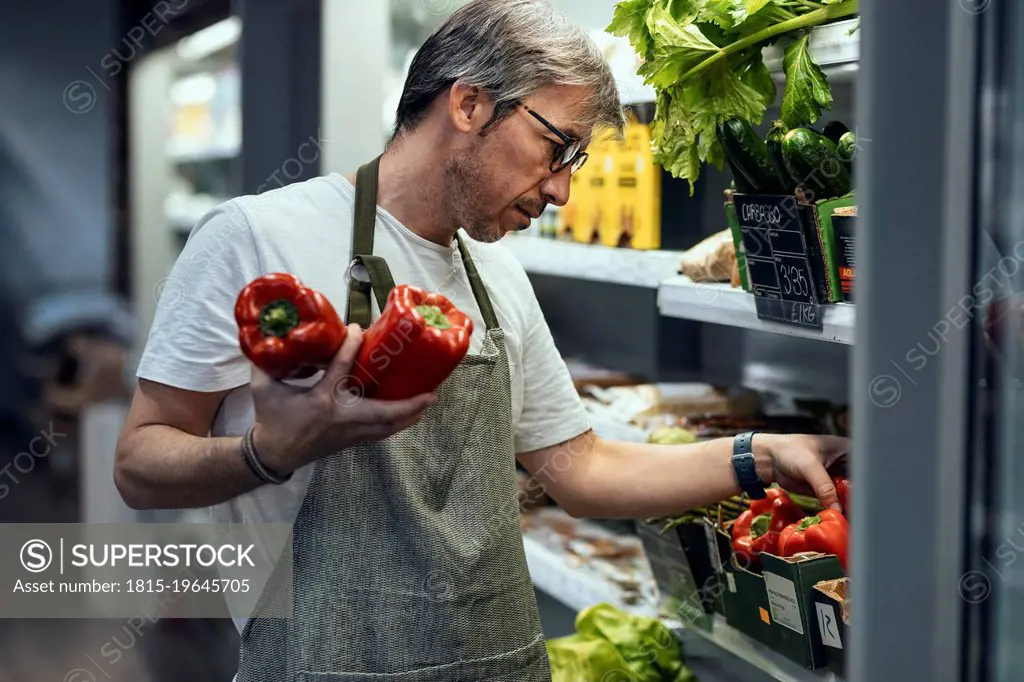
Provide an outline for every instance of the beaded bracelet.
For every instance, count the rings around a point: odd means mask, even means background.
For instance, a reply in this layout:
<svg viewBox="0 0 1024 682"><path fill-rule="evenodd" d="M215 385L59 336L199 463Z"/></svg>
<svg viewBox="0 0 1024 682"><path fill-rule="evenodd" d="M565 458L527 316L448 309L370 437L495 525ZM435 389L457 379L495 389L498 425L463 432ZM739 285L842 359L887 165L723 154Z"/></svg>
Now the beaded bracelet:
<svg viewBox="0 0 1024 682"><path fill-rule="evenodd" d="M246 433L242 440L242 452L246 463L255 476L265 483L280 485L291 479L292 474L282 475L270 469L264 465L260 459L255 447L253 435L256 426L252 426Z"/></svg>

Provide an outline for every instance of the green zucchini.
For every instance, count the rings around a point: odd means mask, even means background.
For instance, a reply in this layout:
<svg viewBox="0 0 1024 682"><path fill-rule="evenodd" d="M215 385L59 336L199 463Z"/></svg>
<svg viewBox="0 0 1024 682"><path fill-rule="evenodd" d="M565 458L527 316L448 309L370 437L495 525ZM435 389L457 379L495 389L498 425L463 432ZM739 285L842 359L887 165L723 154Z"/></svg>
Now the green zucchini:
<svg viewBox="0 0 1024 682"><path fill-rule="evenodd" d="M833 143L838 145L843 135L850 132L850 130L844 123L837 121L827 123L823 130L823 135L832 141Z"/></svg>
<svg viewBox="0 0 1024 682"><path fill-rule="evenodd" d="M782 148L785 165L812 202L847 195L851 190L850 173L842 163L835 144L825 136L808 129L798 128L788 132L783 139Z"/></svg>
<svg viewBox="0 0 1024 682"><path fill-rule="evenodd" d="M769 153L769 157L777 177L781 182L787 194L795 194L797 184L788 170L785 164L782 152L782 142L784 137L789 130L785 123L780 120L775 120L772 125L766 138L766 145Z"/></svg>
<svg viewBox="0 0 1024 682"><path fill-rule="evenodd" d="M853 161L857 152L857 141L855 133L851 132L847 132L841 137L837 147L837 152L840 159L852 177L853 173Z"/></svg>
<svg viewBox="0 0 1024 682"><path fill-rule="evenodd" d="M737 192L745 194L753 194L757 193L754 187L749 179L743 171L737 167L732 158L726 154L726 158L734 179L734 185Z"/></svg>
<svg viewBox="0 0 1024 682"><path fill-rule="evenodd" d="M738 170L746 177L755 194L784 194L784 187L777 177L770 161L766 144L748 122L734 117L718 127L718 138L723 147L726 157L730 159L732 167Z"/></svg>

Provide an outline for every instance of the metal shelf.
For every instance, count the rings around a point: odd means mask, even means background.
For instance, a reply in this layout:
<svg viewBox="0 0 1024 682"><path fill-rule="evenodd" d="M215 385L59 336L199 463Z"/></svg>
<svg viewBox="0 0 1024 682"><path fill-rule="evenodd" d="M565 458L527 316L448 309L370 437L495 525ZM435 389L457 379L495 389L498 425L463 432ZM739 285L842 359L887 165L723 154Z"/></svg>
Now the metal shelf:
<svg viewBox="0 0 1024 682"><path fill-rule="evenodd" d="M812 28L809 46L811 55L817 64L824 69L846 65L859 63L860 48L859 29L851 35L851 31L858 26L859 20L855 18ZM765 64L771 71L778 72L783 71L783 50L774 45L764 49L763 56Z"/></svg>
<svg viewBox="0 0 1024 682"><path fill-rule="evenodd" d="M529 236L511 235L500 243L520 261L526 271L530 273L628 285L656 289L662 280L677 273L682 253L673 251L625 249L563 241Z"/></svg>
<svg viewBox="0 0 1024 682"><path fill-rule="evenodd" d="M167 146L167 154L174 164L199 163L218 160L230 160L239 156L241 152L240 143L226 142L224 144L201 147L191 147L172 143Z"/></svg>
<svg viewBox="0 0 1024 682"><path fill-rule="evenodd" d="M688 653L698 653L706 656L709 649L716 651L722 656L740 660L762 673L767 679L779 682L844 682L843 678L826 670L809 670L800 666L762 644L748 637L728 625L723 617L715 614L711 633L697 628L682 628L680 624L666 623L680 639Z"/></svg>
<svg viewBox="0 0 1024 682"><path fill-rule="evenodd" d="M679 276L664 281L659 288L658 299L659 310L666 316L712 323L759 331L819 340L848 345L853 345L855 326L855 307L851 304L837 304L825 306L823 328L821 332L758 319L753 296L741 289L722 283L696 284L686 277Z"/></svg>

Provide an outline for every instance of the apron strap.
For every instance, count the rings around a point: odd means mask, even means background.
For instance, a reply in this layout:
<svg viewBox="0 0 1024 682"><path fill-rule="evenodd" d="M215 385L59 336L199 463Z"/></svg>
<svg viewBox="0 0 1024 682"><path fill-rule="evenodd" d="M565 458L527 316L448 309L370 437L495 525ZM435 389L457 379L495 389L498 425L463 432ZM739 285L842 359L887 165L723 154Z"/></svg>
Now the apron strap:
<svg viewBox="0 0 1024 682"><path fill-rule="evenodd" d="M376 220L377 192L380 156L371 162L360 167L357 173L352 249L353 258L349 278L349 296L346 323L357 323L366 330L372 323L372 294L376 299L380 310L384 310L389 295L395 284L390 268L382 257L372 255ZM492 303L469 251L460 234L456 233L458 245L467 273L472 291L487 329L498 329L499 325ZM357 265L364 267L369 277L369 282L356 278L353 273Z"/></svg>
<svg viewBox="0 0 1024 682"><path fill-rule="evenodd" d="M359 168L357 175L352 246L353 261L350 267L347 323L357 323L365 329L370 326L372 319L372 309L371 292L375 296L380 310L384 309L389 294L396 284L385 259L372 255L376 220L377 196L380 156ZM358 279L351 274L357 265L361 265L369 275L369 282Z"/></svg>
<svg viewBox="0 0 1024 682"><path fill-rule="evenodd" d="M467 273L472 291L488 330L499 328L498 321L488 293L480 275L462 238L461 234L455 233L458 245Z"/></svg>

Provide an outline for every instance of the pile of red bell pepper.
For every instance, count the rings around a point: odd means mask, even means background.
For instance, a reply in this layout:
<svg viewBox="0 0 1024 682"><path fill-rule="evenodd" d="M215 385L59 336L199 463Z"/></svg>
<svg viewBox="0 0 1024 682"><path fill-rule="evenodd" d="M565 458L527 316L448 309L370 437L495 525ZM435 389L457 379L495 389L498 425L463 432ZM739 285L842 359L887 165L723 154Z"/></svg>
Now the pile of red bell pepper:
<svg viewBox="0 0 1024 682"><path fill-rule="evenodd" d="M824 510L810 517L792 500L787 492L778 487L767 490L765 499L751 501L750 508L742 513L732 525L733 548L737 563L740 567L755 571L761 568L760 553L767 553L781 557L788 557L807 552L816 552L836 555L845 570L847 570L848 524L844 514L835 510ZM850 482L844 477L836 477L834 481L844 510L848 513L850 496Z"/></svg>
<svg viewBox="0 0 1024 682"><path fill-rule="evenodd" d="M349 380L349 388L363 396L381 400L401 400L436 390L462 361L468 350L474 323L444 296L407 285L392 288L382 314L366 331ZM272 273L253 280L243 289L236 302L235 312L241 350L252 363L273 378L280 381L307 378L326 368L340 349L347 335L347 328L330 302L321 293L306 287L292 274Z"/></svg>

